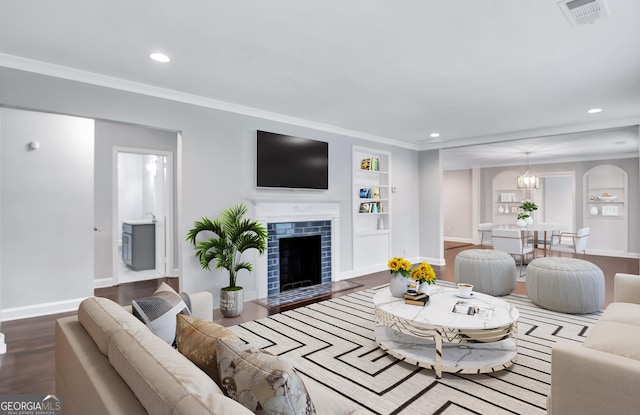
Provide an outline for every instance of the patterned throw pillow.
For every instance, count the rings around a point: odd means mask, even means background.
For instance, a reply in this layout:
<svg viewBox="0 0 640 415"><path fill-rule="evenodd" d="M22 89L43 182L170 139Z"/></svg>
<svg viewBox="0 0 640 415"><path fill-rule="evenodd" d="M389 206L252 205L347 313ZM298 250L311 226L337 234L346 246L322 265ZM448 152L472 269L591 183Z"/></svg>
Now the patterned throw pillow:
<svg viewBox="0 0 640 415"><path fill-rule="evenodd" d="M190 315L190 311L180 295L164 282L151 297L137 299L132 301L132 310L134 315L139 319L155 334L169 344L175 347L176 327L176 314L183 314Z"/></svg>
<svg viewBox="0 0 640 415"><path fill-rule="evenodd" d="M220 381L217 366L217 339L223 339L232 342L237 342L242 343L241 339L232 331L223 326L217 324L213 322L186 315L178 314L177 317L176 338L178 351L185 356L197 366L206 373L219 385Z"/></svg>
<svg viewBox="0 0 640 415"><path fill-rule="evenodd" d="M227 395L258 415L316 415L316 410L299 375L288 363L276 356L261 351L251 345L217 340L217 349L218 369L220 373L221 387Z"/></svg>

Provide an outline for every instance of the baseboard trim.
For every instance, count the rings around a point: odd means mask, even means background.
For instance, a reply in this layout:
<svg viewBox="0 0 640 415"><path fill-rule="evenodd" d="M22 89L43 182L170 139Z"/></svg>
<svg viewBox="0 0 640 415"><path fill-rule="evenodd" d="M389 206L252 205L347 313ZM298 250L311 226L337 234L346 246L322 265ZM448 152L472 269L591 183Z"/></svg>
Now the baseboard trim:
<svg viewBox="0 0 640 415"><path fill-rule="evenodd" d="M113 278L105 278L101 279L95 279L94 282L94 289L97 288L101 288L110 287L115 285L115 279Z"/></svg>
<svg viewBox="0 0 640 415"><path fill-rule="evenodd" d="M2 309L0 314L3 321L10 321L20 319L36 317L47 315L77 311L79 304L86 298L79 298L62 301L38 304L20 307L8 308Z"/></svg>
<svg viewBox="0 0 640 415"><path fill-rule="evenodd" d="M640 253L624 252L615 251L599 250L587 249L586 252L587 255L592 255L612 257L631 258L636 259L640 258ZM579 258L581 254L578 254Z"/></svg>
<svg viewBox="0 0 640 415"><path fill-rule="evenodd" d="M444 240L446 242L466 243L474 244L475 243L473 239L467 238L446 237L445 237Z"/></svg>

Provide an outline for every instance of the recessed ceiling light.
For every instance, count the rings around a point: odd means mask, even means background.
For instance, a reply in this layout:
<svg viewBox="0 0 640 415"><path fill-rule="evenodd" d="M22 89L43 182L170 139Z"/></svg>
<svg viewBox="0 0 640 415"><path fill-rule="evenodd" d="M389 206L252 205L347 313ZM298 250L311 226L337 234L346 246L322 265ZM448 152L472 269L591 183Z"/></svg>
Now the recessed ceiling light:
<svg viewBox="0 0 640 415"><path fill-rule="evenodd" d="M166 55L162 53L158 52L156 52L151 54L150 53L150 58L155 61L159 62L166 63L170 61L170 58Z"/></svg>
<svg viewBox="0 0 640 415"><path fill-rule="evenodd" d="M439 133L433 132L435 133L431 133L430 136L430 137L435 138L439 137L440 135Z"/></svg>
<svg viewBox="0 0 640 415"><path fill-rule="evenodd" d="M626 144L626 141L625 140L621 140L619 141L615 141L615 143L613 144L620 145Z"/></svg>
<svg viewBox="0 0 640 415"><path fill-rule="evenodd" d="M587 111L587 113L592 114L594 114L602 112L602 109L600 108L592 108Z"/></svg>

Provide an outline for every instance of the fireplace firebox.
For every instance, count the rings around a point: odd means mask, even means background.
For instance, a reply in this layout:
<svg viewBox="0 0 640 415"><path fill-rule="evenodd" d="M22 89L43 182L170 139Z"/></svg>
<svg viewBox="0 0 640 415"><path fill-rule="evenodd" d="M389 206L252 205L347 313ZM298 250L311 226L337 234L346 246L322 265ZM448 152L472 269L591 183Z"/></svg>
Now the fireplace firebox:
<svg viewBox="0 0 640 415"><path fill-rule="evenodd" d="M280 292L288 291L292 289L315 285L321 283L322 266L321 261L321 236L319 235L285 238L279 240L280 287Z"/></svg>

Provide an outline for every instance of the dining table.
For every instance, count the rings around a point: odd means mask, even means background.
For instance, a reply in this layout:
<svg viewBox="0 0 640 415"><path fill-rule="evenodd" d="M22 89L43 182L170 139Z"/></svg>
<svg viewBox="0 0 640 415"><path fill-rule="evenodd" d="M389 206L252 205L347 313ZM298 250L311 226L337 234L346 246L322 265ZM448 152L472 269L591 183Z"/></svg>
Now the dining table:
<svg viewBox="0 0 640 415"><path fill-rule="evenodd" d="M560 233L569 229L570 227L556 223L534 223L527 226L519 226L515 224L494 224L491 229L520 229L523 235L531 235L534 248L539 249L539 248L543 249L543 254L545 257L551 246L550 240L553 235L557 235L560 239ZM542 241L542 247L539 246L539 241ZM542 234L542 238L538 237Z"/></svg>

